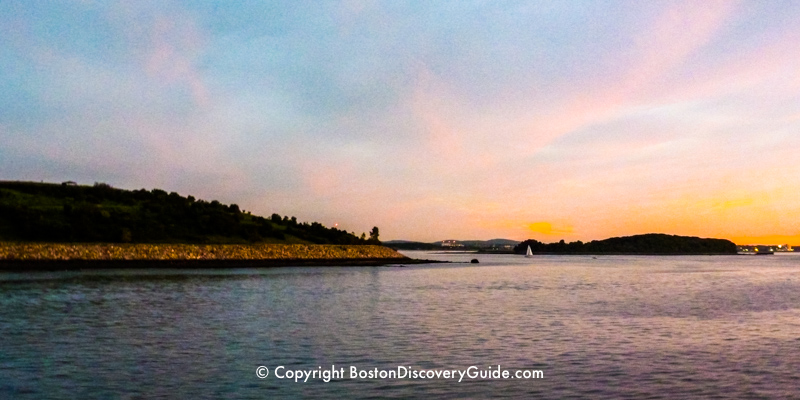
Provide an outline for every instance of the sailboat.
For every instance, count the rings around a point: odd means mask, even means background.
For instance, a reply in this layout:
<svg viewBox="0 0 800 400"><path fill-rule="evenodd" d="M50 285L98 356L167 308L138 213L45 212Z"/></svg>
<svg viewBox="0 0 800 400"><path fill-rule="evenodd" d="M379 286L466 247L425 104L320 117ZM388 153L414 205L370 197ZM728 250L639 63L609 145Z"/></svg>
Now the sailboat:
<svg viewBox="0 0 800 400"><path fill-rule="evenodd" d="M525 257L529 258L533 257L533 254L530 245L528 245L527 250Z"/></svg>

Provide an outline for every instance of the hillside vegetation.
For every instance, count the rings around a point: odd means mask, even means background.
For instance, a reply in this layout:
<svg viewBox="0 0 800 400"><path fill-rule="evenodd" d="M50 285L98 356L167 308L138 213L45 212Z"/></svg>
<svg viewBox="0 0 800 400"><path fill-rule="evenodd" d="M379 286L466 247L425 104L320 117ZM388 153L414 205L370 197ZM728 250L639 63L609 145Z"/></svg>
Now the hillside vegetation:
<svg viewBox="0 0 800 400"><path fill-rule="evenodd" d="M546 244L533 239L529 239L522 242L513 249L515 253L524 254L529 245L533 253L578 254L715 254L737 254L736 246L733 242L723 239L713 239L663 234L644 234L624 237L617 237L584 243L580 241L568 243L563 241Z"/></svg>
<svg viewBox="0 0 800 400"><path fill-rule="evenodd" d="M99 182L92 186L80 186L69 183L60 184L25 182L0 182L0 241L68 242L147 243L244 244L249 243L310 244L379 244L377 227L372 230L369 240L364 233L360 237L336 228L328 228L319 223L299 223L296 218L274 214L267 218L244 212L235 204L225 205L215 200L210 202L158 189L121 190Z"/></svg>

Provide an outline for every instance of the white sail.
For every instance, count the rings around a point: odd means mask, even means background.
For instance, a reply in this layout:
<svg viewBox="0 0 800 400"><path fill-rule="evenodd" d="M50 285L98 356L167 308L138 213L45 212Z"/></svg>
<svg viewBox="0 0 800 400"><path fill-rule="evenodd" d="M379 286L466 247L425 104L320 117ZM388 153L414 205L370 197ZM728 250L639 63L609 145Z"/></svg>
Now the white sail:
<svg viewBox="0 0 800 400"><path fill-rule="evenodd" d="M533 255L530 245L528 245L527 250L525 257L532 257Z"/></svg>

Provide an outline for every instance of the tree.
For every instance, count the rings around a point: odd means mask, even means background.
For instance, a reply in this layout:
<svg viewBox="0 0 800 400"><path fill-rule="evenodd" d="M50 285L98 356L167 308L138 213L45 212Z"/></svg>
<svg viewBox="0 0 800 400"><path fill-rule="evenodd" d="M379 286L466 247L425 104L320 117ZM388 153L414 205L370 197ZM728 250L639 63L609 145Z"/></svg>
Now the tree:
<svg viewBox="0 0 800 400"><path fill-rule="evenodd" d="M369 239L373 241L379 242L379 229L376 225L376 227L373 227L369 235Z"/></svg>

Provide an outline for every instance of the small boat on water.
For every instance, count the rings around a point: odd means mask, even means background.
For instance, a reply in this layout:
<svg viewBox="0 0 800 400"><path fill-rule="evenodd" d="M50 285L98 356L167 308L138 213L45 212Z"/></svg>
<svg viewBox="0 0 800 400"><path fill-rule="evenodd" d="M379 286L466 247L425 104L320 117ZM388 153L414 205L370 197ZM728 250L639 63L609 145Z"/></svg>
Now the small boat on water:
<svg viewBox="0 0 800 400"><path fill-rule="evenodd" d="M533 254L530 245L527 247L527 251L525 257L529 258L533 257Z"/></svg>

